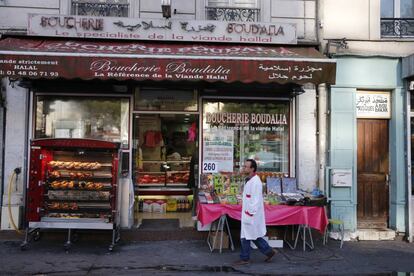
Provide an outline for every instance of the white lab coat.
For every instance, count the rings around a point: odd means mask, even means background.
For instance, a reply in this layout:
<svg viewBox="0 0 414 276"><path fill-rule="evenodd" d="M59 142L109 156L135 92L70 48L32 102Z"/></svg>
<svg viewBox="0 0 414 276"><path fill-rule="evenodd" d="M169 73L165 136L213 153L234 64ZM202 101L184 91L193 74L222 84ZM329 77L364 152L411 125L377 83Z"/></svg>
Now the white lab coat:
<svg viewBox="0 0 414 276"><path fill-rule="evenodd" d="M262 183L259 176L255 175L244 185L242 201L241 231L241 238L245 238L247 240L255 240L266 235L266 228L264 210L264 206L262 190ZM249 216L246 211L250 214L254 216Z"/></svg>

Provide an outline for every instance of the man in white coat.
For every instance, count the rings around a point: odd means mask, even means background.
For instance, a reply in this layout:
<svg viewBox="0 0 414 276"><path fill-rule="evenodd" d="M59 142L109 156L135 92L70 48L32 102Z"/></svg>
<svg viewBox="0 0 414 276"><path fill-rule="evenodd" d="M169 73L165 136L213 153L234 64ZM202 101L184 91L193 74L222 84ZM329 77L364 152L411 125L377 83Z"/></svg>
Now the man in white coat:
<svg viewBox="0 0 414 276"><path fill-rule="evenodd" d="M276 253L263 238L266 233L263 196L262 192L263 186L259 176L256 175L257 165L256 161L252 159L247 159L244 164L243 168L243 172L248 175L243 191L242 204L241 229L241 249L240 260L234 264L239 265L249 264L251 247L250 246L251 240L256 245L263 254L267 256L265 260L266 262L270 262L273 257Z"/></svg>

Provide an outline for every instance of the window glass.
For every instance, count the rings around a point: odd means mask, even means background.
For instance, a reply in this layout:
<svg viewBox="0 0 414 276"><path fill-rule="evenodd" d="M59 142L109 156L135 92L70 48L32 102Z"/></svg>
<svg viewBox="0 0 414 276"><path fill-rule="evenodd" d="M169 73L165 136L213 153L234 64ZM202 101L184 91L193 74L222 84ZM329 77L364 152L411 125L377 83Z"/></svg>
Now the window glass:
<svg viewBox="0 0 414 276"><path fill-rule="evenodd" d="M52 96L37 96L35 110L36 110L35 127L35 138L86 138L103 140L121 143L124 148L128 147L129 98L113 98L101 97L103 98Z"/></svg>
<svg viewBox="0 0 414 276"><path fill-rule="evenodd" d="M203 155L203 172L206 172L205 165L208 170L208 162L212 166L217 167L217 171L226 172L238 172L243 161L249 158L255 159L258 164L258 171L280 172L285 174L289 173L289 101L268 102L258 101L253 102L209 101L203 103L203 147L202 151Z"/></svg>
<svg viewBox="0 0 414 276"><path fill-rule="evenodd" d="M71 12L73 15L92 16L102 16L123 17L128 17L129 4L127 0L71 0Z"/></svg>
<svg viewBox="0 0 414 276"><path fill-rule="evenodd" d="M257 0L207 0L206 15L207 20L227 21L246 21L253 22L258 21L260 16L260 11L259 6Z"/></svg>
<svg viewBox="0 0 414 276"><path fill-rule="evenodd" d="M381 18L394 18L394 0L381 0Z"/></svg>
<svg viewBox="0 0 414 276"><path fill-rule="evenodd" d="M257 1L255 0L210 0L208 2L208 6L215 7L239 7L252 8L256 8L257 6Z"/></svg>
<svg viewBox="0 0 414 276"><path fill-rule="evenodd" d="M414 1L412 0L399 0L401 1L400 4L401 10L400 8L401 14L401 18L414 18Z"/></svg>

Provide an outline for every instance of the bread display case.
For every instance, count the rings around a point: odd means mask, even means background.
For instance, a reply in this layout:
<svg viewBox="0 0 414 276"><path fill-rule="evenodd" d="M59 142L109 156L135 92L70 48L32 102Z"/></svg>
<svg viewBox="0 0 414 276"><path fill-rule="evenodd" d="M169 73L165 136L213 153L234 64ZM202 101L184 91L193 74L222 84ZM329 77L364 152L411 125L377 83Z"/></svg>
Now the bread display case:
<svg viewBox="0 0 414 276"><path fill-rule="evenodd" d="M22 245L22 249L27 246L30 235L44 228L57 229L68 229L68 239L65 245L65 249L69 249L71 244L71 231L75 229L89 229L112 230L112 241L109 247L110 251L119 239L119 191L118 187L119 171L119 144L115 143L96 140L82 139L40 139L31 141L28 190L26 194L27 204L26 216L27 224L26 238Z"/></svg>

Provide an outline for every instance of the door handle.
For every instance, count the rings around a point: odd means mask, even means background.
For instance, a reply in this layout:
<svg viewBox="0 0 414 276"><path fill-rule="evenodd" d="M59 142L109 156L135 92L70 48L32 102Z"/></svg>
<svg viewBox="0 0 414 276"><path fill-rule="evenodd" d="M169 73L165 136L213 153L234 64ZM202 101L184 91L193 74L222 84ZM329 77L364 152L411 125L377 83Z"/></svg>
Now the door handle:
<svg viewBox="0 0 414 276"><path fill-rule="evenodd" d="M390 175L388 174L385 175L386 185L389 186L390 179Z"/></svg>

